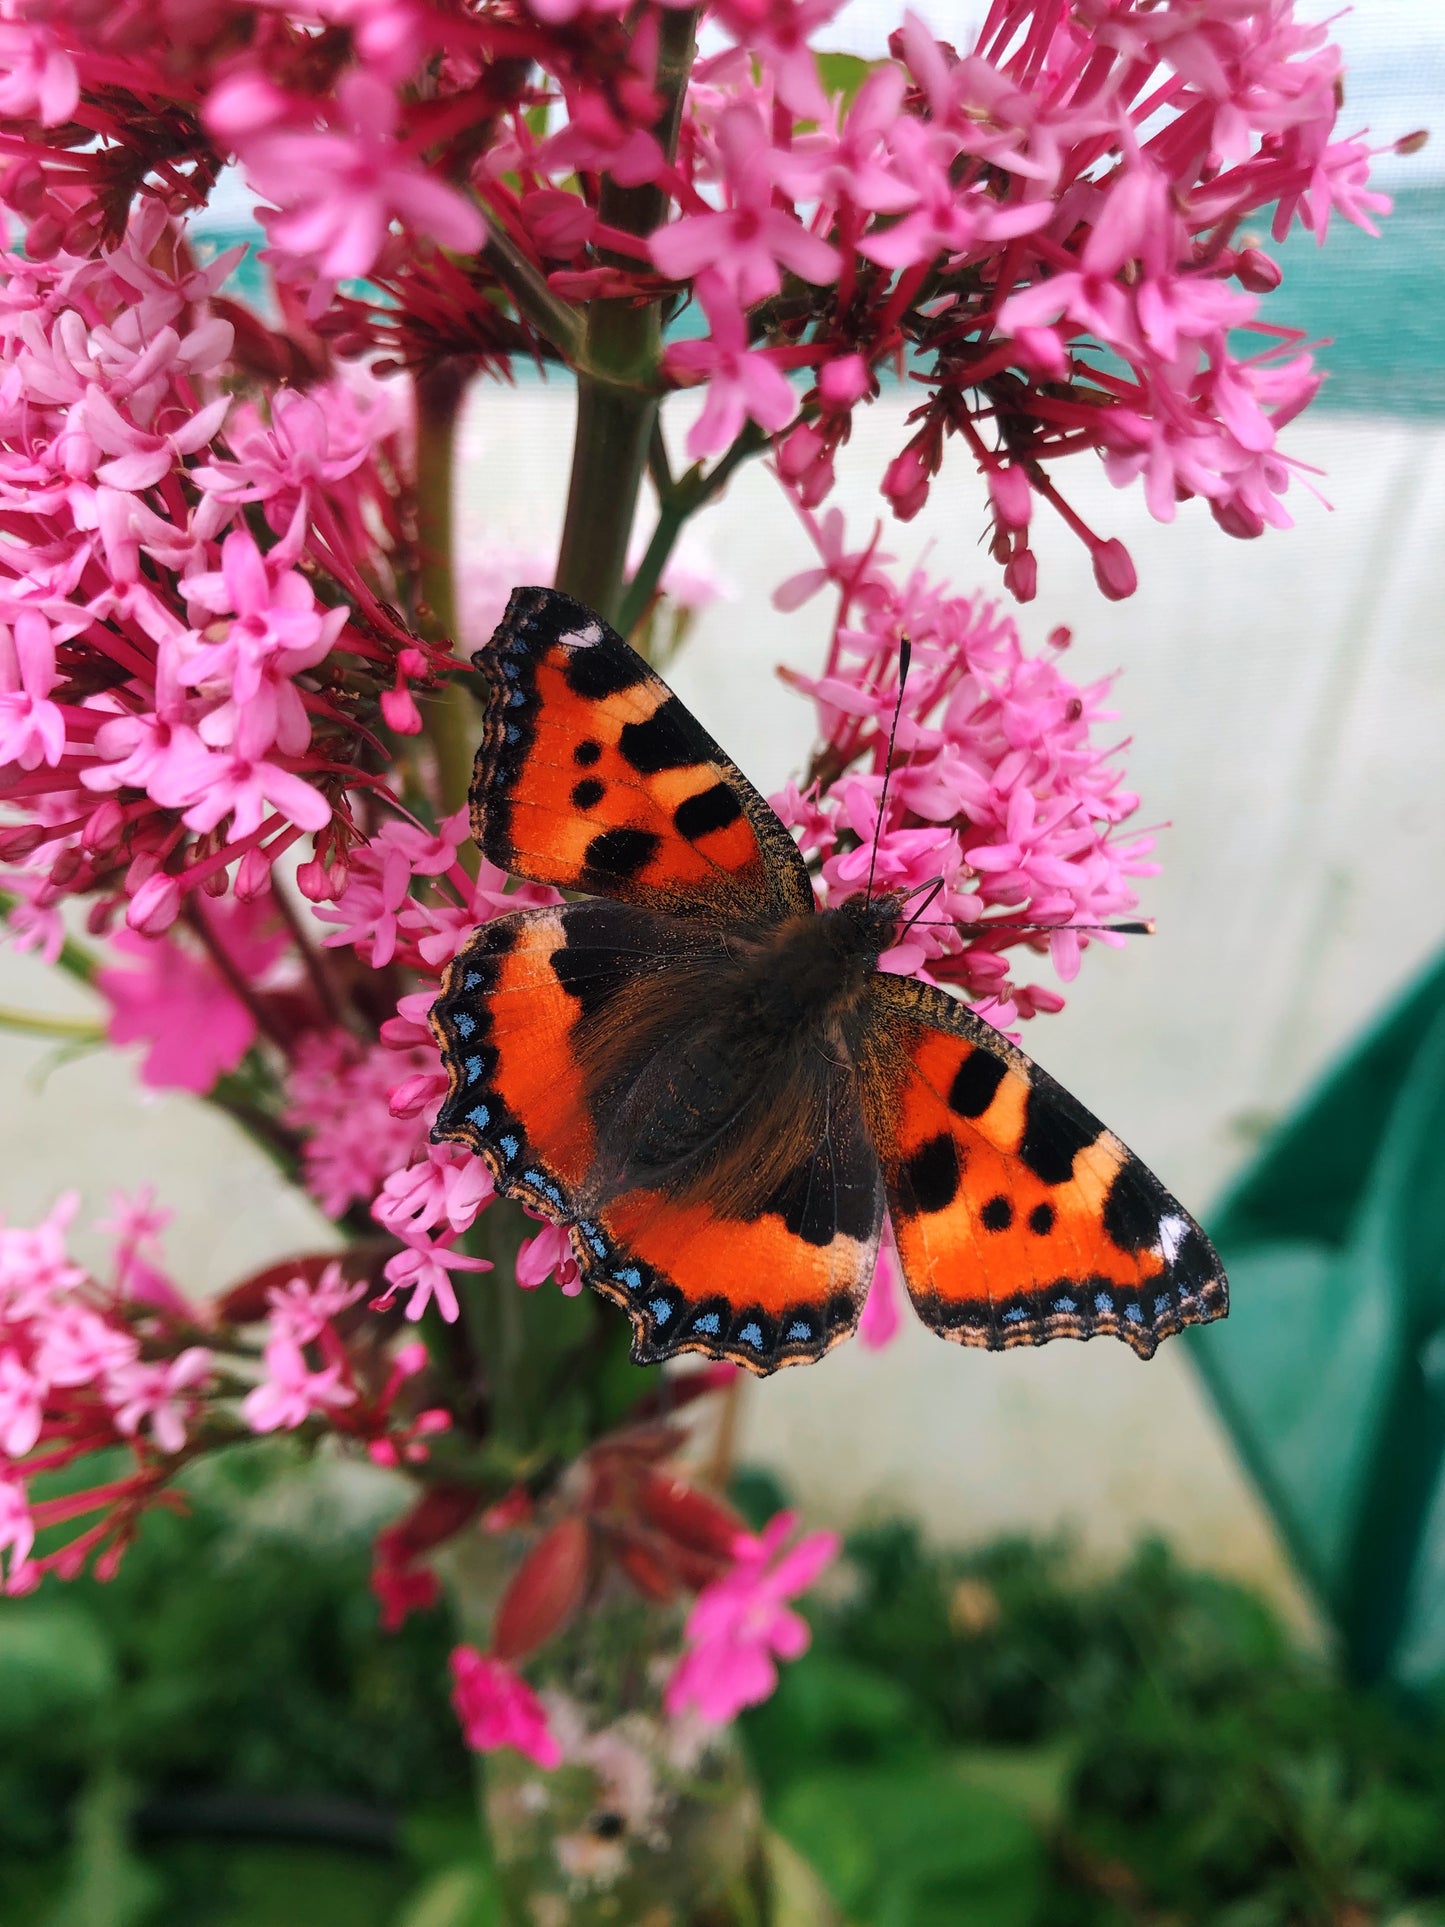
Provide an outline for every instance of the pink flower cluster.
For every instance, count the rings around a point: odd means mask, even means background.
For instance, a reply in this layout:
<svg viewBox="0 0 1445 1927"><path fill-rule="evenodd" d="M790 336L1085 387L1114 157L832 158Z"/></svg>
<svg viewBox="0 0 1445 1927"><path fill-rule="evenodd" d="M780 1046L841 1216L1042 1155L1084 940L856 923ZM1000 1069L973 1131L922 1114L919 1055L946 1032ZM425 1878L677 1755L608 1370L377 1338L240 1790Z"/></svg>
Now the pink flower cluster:
<svg viewBox="0 0 1445 1927"><path fill-rule="evenodd" d="M398 1399L426 1365L425 1347L414 1343L389 1352L345 1317L369 1289L366 1280L348 1281L338 1261L262 1275L213 1306L189 1304L159 1267L157 1239L168 1218L144 1195L133 1201L117 1196L110 1219L99 1227L113 1239L112 1280L103 1286L70 1258L65 1240L80 1201L69 1192L34 1229L0 1227L0 1588L29 1591L48 1570L72 1577L94 1556L101 1577L113 1571L140 1515L195 1452L252 1433L295 1430L316 1419L355 1437L383 1465L425 1460L428 1438L449 1425L447 1413ZM114 1445L128 1448L133 1464L127 1475L56 1498L30 1499L29 1481ZM101 1516L77 1535L37 1555L36 1534L94 1513Z"/></svg>
<svg viewBox="0 0 1445 1927"><path fill-rule="evenodd" d="M994 0L972 44L955 51L907 12L883 62L850 94L829 91L808 37L837 10L829 0L718 0L706 11L734 44L693 67L674 127L661 43L677 31L672 7L648 4L627 23L613 0L442 9L423 0L318 0L285 9L200 0L182 28L129 0L99 24L85 0L48 0L42 18L6 24L0 120L11 129L2 197L26 225L31 260L87 256L120 240L132 202L180 216L203 204L225 159L240 160L293 321L285 347L264 343L272 375L290 376L326 338L351 353L382 345L407 368L459 353L502 371L516 352L575 356L586 304L599 297L653 299L672 288L696 302L707 333L667 349L665 374L708 391L688 444L701 457L785 431L780 470L808 507L831 489L835 453L887 374L906 370L928 389L882 487L896 515L916 514L952 436L989 481L995 555L1015 596L1033 594L1032 509L1043 499L1089 544L1105 594L1129 594L1134 572L1118 544L1086 527L1051 480L1052 464L1087 447L1119 484L1141 477L1156 516L1197 494L1237 537L1284 525L1291 466L1278 437L1319 385L1298 335L1257 323L1258 297L1281 277L1245 225L1272 210L1276 239L1300 223L1323 241L1335 214L1369 229L1388 201L1368 186L1371 150L1359 136L1337 137L1342 59L1325 26L1296 20L1293 0ZM85 407L95 470L122 491L146 491L213 438L227 402L216 392L140 418L108 390ZM644 232L618 227L603 204L602 180L655 196ZM225 349L216 326L169 352L201 383ZM44 704L45 642L28 637L13 693ZM26 706L13 726L37 758L54 748L54 716ZM163 163L155 166L150 101L171 102ZM248 592L274 606L281 583L252 581ZM86 142L65 136L83 110Z"/></svg>
<svg viewBox="0 0 1445 1927"><path fill-rule="evenodd" d="M26 940L59 946L58 904L65 896L91 896L91 929L103 930L120 910L133 931L156 937L205 894L264 892L272 865L309 832L338 856L355 828L343 782L371 787L359 768L369 720L356 699L371 689L374 703L440 658L385 609L360 563L396 518L386 466L395 435L376 396L356 402L342 381L278 409L270 426L238 410L234 448L226 433L236 328L210 304L231 260L190 268L175 226L149 201L116 249L89 259L0 257L6 316L6 381L0 403L0 483L8 540L0 553L0 803L20 812L21 822L0 829L0 880L24 902Z"/></svg>
<svg viewBox="0 0 1445 1927"><path fill-rule="evenodd" d="M874 887L916 892L920 914L883 966L964 987L979 1012L1001 1028L1063 1003L1056 990L1013 981L1007 951L1049 952L1058 975L1069 980L1093 935L1079 932L1134 908L1131 879L1155 873L1150 834L1122 832L1138 804L1092 739L1095 726L1110 719L1107 682L1080 688L1059 667L1069 633L1056 630L1045 655L1026 654L1016 624L991 602L950 593L917 569L900 585L875 545L850 553L840 515L832 510L820 522L803 512L821 564L778 589L778 605L790 609L825 587L838 591L839 604L823 675L787 678L816 703L821 738L805 788L790 787L772 800L820 871L831 901ZM912 664L899 706L900 641L911 641ZM884 772L895 709L899 715L894 763L884 798Z"/></svg>
<svg viewBox="0 0 1445 1927"><path fill-rule="evenodd" d="M699 1587L684 1628L684 1649L664 1686L663 1707L671 1718L695 1715L708 1725L727 1725L746 1707L767 1699L777 1684L777 1661L800 1657L811 1641L807 1622L787 1603L812 1587L841 1549L837 1534L825 1531L796 1537L797 1515L782 1511L757 1535L731 1529L727 1553L713 1577ZM549 1771L561 1765L567 1753L543 1701L511 1663L516 1654L462 1646L452 1652L453 1703L468 1747L485 1752L510 1746ZM507 1601L498 1616L499 1644L506 1645ZM555 1596L557 1560L552 1558L547 1575ZM545 1557L545 1541L530 1558ZM519 1573L512 1596L524 1581Z"/></svg>
<svg viewBox="0 0 1445 1927"><path fill-rule="evenodd" d="M143 1199L134 1208L119 1198L110 1228L117 1240L115 1277L105 1289L69 1258L65 1238L80 1201L68 1192L35 1229L0 1227L0 1550L8 1556L5 1591L28 1591L49 1568L72 1574L109 1539L111 1562L118 1556L125 1528L165 1476L164 1462L184 1453L200 1401L215 1385L213 1358L208 1347L186 1341L200 1334L179 1297L154 1265L154 1238L162 1222ZM132 1447L135 1472L96 1491L28 1504L25 1481L36 1473L57 1469L98 1448L119 1443ZM103 1508L104 1518L58 1550L33 1558L36 1531Z"/></svg>

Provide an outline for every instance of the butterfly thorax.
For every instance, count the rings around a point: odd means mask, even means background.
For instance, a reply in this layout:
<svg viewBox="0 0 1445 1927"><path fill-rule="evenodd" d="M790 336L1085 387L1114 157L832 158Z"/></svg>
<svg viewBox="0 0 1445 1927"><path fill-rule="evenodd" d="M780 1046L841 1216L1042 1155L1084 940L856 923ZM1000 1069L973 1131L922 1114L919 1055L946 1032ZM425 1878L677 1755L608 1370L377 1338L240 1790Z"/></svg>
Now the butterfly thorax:
<svg viewBox="0 0 1445 1927"><path fill-rule="evenodd" d="M757 1018L764 1031L776 1028L791 1032L801 1025L824 1024L856 1007L880 956L893 940L900 913L899 899L892 895L881 898L850 898L837 907L789 918L766 933L753 954L752 987Z"/></svg>

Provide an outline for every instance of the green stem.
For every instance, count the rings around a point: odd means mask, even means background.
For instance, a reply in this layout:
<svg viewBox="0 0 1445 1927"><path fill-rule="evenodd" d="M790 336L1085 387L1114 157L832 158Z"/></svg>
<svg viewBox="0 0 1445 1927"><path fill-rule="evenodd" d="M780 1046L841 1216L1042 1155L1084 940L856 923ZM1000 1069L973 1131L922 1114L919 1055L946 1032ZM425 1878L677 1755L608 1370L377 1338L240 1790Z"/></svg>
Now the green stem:
<svg viewBox="0 0 1445 1927"><path fill-rule="evenodd" d="M455 638L457 626L453 560L454 540L456 429L469 372L463 360L449 357L419 375L416 381L417 431L418 628L432 640ZM467 805L481 720L469 695L457 680L451 678L437 691L422 696L423 727L436 759L440 810L447 815ZM475 874L478 855L469 843L459 852L462 863Z"/></svg>
<svg viewBox="0 0 1445 1927"><path fill-rule="evenodd" d="M694 471L666 490L659 484L660 512L647 551L621 596L616 626L625 636L642 620L680 533L691 516L721 493L741 463L764 450L770 438L751 421L706 476ZM655 479L659 476L659 464L654 456L651 468Z"/></svg>
<svg viewBox="0 0 1445 1927"><path fill-rule="evenodd" d="M580 312L553 294L542 275L501 228L492 227L481 255L507 292L519 314L569 363L575 363L583 352L585 336Z"/></svg>
<svg viewBox="0 0 1445 1927"><path fill-rule="evenodd" d="M628 544L657 415L662 336L661 303L598 300L588 309L585 346L577 364L578 406L571 481L555 584L593 607L609 621L618 620ZM656 86L663 106L653 130L669 160L674 152L685 89L694 54L696 14L669 10L662 15ZM624 188L604 177L599 198L599 216L609 226L642 236L651 232L666 216L666 194L655 185Z"/></svg>
<svg viewBox="0 0 1445 1927"><path fill-rule="evenodd" d="M101 1043L104 1038L104 1027L94 1019L70 1018L0 1006L0 1029L40 1036L56 1040L83 1043Z"/></svg>

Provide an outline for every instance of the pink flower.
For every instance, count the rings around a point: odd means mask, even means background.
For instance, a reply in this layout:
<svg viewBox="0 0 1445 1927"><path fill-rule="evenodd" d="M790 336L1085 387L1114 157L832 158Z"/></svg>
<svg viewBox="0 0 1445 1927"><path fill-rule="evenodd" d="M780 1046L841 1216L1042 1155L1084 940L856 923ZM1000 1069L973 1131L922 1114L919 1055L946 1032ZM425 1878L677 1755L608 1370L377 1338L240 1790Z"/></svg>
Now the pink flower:
<svg viewBox="0 0 1445 1927"><path fill-rule="evenodd" d="M339 1261L328 1265L314 1286L301 1273L267 1294L273 1336L282 1336L298 1347L317 1341L337 1316L361 1299L367 1287L364 1280L348 1284Z"/></svg>
<svg viewBox="0 0 1445 1927"><path fill-rule="evenodd" d="M444 1222L453 1232L459 1233L469 1228L482 1208L495 1196L492 1177L484 1161L469 1155L459 1155L448 1146L429 1145L424 1160L388 1175L372 1208L376 1220L399 1237L428 1232Z"/></svg>
<svg viewBox="0 0 1445 1927"><path fill-rule="evenodd" d="M79 79L76 67L50 27L37 21L7 19L0 23L0 116L14 120L38 119L42 126L55 126L71 119L79 100Z"/></svg>
<svg viewBox="0 0 1445 1927"><path fill-rule="evenodd" d="M700 284L699 292L713 331L708 340L675 342L664 352L664 371L682 386L707 381L708 395L702 412L689 431L686 446L694 459L722 451L732 444L749 418L770 434L784 426L797 413L798 401L776 360L766 352L747 350L744 317L732 299L715 290L705 293Z"/></svg>
<svg viewBox="0 0 1445 1927"><path fill-rule="evenodd" d="M0 1452L13 1461L23 1458L33 1447L39 1437L44 1411L46 1387L44 1381L28 1369L13 1348L0 1352Z"/></svg>
<svg viewBox="0 0 1445 1927"><path fill-rule="evenodd" d="M485 230L480 211L453 188L430 174L412 151L395 139L400 109L394 89L372 74L352 71L339 82L335 96L339 126L323 133L265 128L256 135L236 135L241 160L256 190L276 205L277 212L261 209L261 218L274 245L331 281L368 275L379 257L393 219L455 251L469 253L480 247Z"/></svg>
<svg viewBox="0 0 1445 1927"><path fill-rule="evenodd" d="M206 956L192 951L170 936L149 938L124 929L111 938L111 948L135 962L136 969L107 966L97 973L96 985L112 1007L106 1034L117 1046L139 1041L149 1046L140 1069L142 1082L153 1088L209 1092L221 1075L236 1070L256 1037L256 1020ZM278 953L280 937L263 938L256 932L256 914L238 905L228 915L205 912L242 975L258 978Z"/></svg>
<svg viewBox="0 0 1445 1927"><path fill-rule="evenodd" d="M469 1645L460 1645L452 1652L453 1703L467 1746L483 1753L509 1746L550 1772L562 1764L562 1748L548 1725L545 1709L531 1688L505 1664Z"/></svg>
<svg viewBox="0 0 1445 1927"><path fill-rule="evenodd" d="M355 1403L356 1393L343 1379L344 1367L337 1361L313 1372L300 1345L288 1331L276 1332L264 1346L265 1378L242 1401L242 1414L247 1424L258 1433L297 1428L310 1418Z"/></svg>
<svg viewBox="0 0 1445 1927"><path fill-rule="evenodd" d="M691 214L655 231L648 241L652 259L662 273L676 280L688 280L704 271L745 308L779 291L783 266L810 283L825 284L836 279L842 262L836 250L772 204L771 149L760 113L752 107L738 103L723 110L715 134L732 204L727 210Z"/></svg>
<svg viewBox="0 0 1445 1927"><path fill-rule="evenodd" d="M490 1261L471 1257L439 1242L410 1245L387 1261L383 1274L389 1288L375 1304L387 1305L398 1291L411 1291L405 1314L409 1320L419 1320L429 1304L434 1302L444 1321L455 1323L461 1313L449 1273L456 1270L480 1272L494 1269Z"/></svg>
<svg viewBox="0 0 1445 1927"><path fill-rule="evenodd" d="M724 1725L746 1706L767 1699L777 1684L776 1660L797 1658L809 1645L809 1626L784 1603L809 1588L841 1549L837 1534L827 1531L810 1534L783 1550L797 1523L796 1514L784 1511L771 1520L760 1536L739 1535L733 1569L701 1590L685 1624L686 1649L666 1687L664 1702L670 1715L694 1709L708 1722Z"/></svg>
<svg viewBox="0 0 1445 1927"><path fill-rule="evenodd" d="M123 1366L112 1374L107 1391L114 1404L116 1426L123 1435L134 1436L145 1423L158 1450L171 1455L182 1450L186 1442L186 1425L195 1408L195 1400L186 1395L211 1378L211 1353L203 1347L190 1347L171 1360L152 1364L137 1362Z"/></svg>
<svg viewBox="0 0 1445 1927"><path fill-rule="evenodd" d="M66 731L61 711L48 698L57 681L55 644L50 624L38 610L28 609L16 614L11 630L0 624L0 766L10 763L30 771L43 762L54 768L65 753Z"/></svg>
<svg viewBox="0 0 1445 1927"><path fill-rule="evenodd" d="M876 1351L884 1349L895 1340L902 1326L900 1281L896 1257L888 1235L880 1245L874 1273L857 1329L858 1338L867 1349Z"/></svg>
<svg viewBox="0 0 1445 1927"><path fill-rule="evenodd" d="M33 1581L33 1575L26 1570L35 1537L35 1528L30 1514L24 1484L7 1470L0 1474L0 1555L9 1555L4 1590L11 1595L28 1590Z"/></svg>
<svg viewBox="0 0 1445 1927"><path fill-rule="evenodd" d="M566 1233L558 1226L547 1224L534 1236L523 1241L518 1251L515 1270L517 1283L524 1289L536 1289L555 1272L558 1285L565 1296L577 1296L582 1290L581 1275Z"/></svg>
<svg viewBox="0 0 1445 1927"><path fill-rule="evenodd" d="M247 529L235 529L224 539L221 571L191 575L182 585L189 604L230 620L213 623L205 632L210 639L191 648L179 676L184 684L220 695L222 700L203 720L197 733L212 747L232 747L240 757L261 757L274 745L290 755L306 750L311 733L301 696L291 678L323 661L347 621L347 608L320 609L308 581L292 568L277 568L264 557Z"/></svg>

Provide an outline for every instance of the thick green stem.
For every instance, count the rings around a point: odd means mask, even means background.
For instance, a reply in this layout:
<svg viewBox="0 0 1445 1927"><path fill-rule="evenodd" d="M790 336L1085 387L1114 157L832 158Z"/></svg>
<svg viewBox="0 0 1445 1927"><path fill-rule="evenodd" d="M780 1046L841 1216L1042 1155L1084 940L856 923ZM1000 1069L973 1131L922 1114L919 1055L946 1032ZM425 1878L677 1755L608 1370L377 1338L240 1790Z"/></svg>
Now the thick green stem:
<svg viewBox="0 0 1445 1927"><path fill-rule="evenodd" d="M454 494L456 428L470 370L460 358L449 358L420 374L416 379L417 441L418 628L432 640L454 639L457 627L453 558ZM421 699L423 725L437 762L439 809L449 815L467 804L480 721L470 696L458 682L451 681ZM475 852L466 844L461 853L462 862L475 866Z"/></svg>
<svg viewBox="0 0 1445 1927"><path fill-rule="evenodd" d="M656 419L662 339L661 300L640 304L624 301L595 301L588 310L586 340L578 368L578 413L571 481L555 584L590 605L610 621L618 621L629 540ZM694 54L696 14L669 10L662 15L657 78L663 109L653 130L669 159L674 151L683 97ZM666 216L666 195L657 185L624 188L604 178L598 214L609 226L639 235L649 234Z"/></svg>

